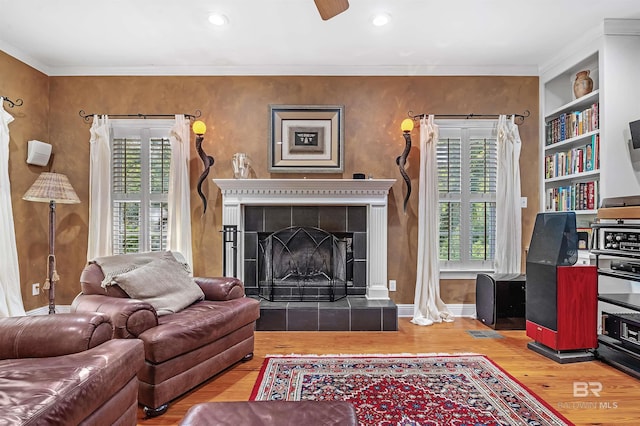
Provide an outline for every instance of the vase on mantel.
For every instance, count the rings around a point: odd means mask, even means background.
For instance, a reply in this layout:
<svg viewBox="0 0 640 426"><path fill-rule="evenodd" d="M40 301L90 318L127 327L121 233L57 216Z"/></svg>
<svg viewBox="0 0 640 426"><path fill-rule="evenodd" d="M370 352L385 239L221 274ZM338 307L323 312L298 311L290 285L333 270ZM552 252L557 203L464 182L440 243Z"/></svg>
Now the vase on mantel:
<svg viewBox="0 0 640 426"><path fill-rule="evenodd" d="M574 82L573 88L576 99L584 96L589 93L593 90L593 80L589 76L591 70L585 70L577 73L576 78Z"/></svg>

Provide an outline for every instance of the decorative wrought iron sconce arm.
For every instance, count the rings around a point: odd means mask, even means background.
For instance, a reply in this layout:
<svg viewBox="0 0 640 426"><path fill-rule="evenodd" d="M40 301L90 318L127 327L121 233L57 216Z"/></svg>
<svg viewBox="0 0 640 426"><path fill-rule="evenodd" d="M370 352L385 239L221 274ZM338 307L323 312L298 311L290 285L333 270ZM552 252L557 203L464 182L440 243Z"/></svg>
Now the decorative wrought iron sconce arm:
<svg viewBox="0 0 640 426"><path fill-rule="evenodd" d="M399 171L403 178L407 187L407 191L404 199L403 208L404 212L406 212L407 205L409 198L411 194L411 181L405 169L406 160L411 148L411 137L410 133L406 132L403 135L405 139L405 147L401 155L396 158L396 163L399 167Z"/></svg>
<svg viewBox="0 0 640 426"><path fill-rule="evenodd" d="M196 150L203 163L204 167L203 171L199 178L197 185L197 191L199 195L202 200L204 206L203 211L203 215L206 211L207 207L207 199L202 190L202 185L208 176L210 167L213 166L215 159L211 156L207 155L204 151L202 147L202 143L204 139L204 135L196 135Z"/></svg>
<svg viewBox="0 0 640 426"><path fill-rule="evenodd" d="M411 149L411 133L410 133L413 128L413 119L406 119L401 123L401 128L403 132L403 136L405 140L405 147L401 155L396 158L396 163L403 178L407 187L407 191L404 200L403 206L403 210L406 214L406 210L409 198L411 194L411 182L410 178L406 172L405 167L407 158Z"/></svg>
<svg viewBox="0 0 640 426"><path fill-rule="evenodd" d="M206 131L206 124L199 120L193 123L192 128L196 136L196 150L204 165L204 169L197 183L197 191L204 205L203 214L206 212L207 206L207 200L202 190L202 185L209 173L209 169L214 163L214 158L206 154L202 148L202 144L204 139L204 135Z"/></svg>

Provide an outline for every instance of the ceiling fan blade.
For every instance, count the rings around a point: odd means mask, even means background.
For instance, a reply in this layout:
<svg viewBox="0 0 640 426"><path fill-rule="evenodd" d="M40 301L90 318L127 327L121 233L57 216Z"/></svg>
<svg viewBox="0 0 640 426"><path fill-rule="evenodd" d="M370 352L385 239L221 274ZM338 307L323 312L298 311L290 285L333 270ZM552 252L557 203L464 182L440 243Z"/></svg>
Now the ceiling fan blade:
<svg viewBox="0 0 640 426"><path fill-rule="evenodd" d="M348 0L314 0L317 8L323 20L327 20L345 11L349 8Z"/></svg>

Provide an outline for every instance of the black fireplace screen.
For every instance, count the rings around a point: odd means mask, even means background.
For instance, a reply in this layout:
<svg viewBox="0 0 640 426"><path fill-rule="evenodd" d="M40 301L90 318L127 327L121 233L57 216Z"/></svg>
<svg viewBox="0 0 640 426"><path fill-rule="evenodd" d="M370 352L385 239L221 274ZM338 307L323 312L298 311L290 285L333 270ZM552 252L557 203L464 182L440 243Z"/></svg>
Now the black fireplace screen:
<svg viewBox="0 0 640 426"><path fill-rule="evenodd" d="M306 301L334 301L345 297L347 293L347 250L348 240L318 228L308 227L289 227L270 234L258 241L261 253L259 271L259 293L261 297L271 301L285 301L289 300Z"/></svg>

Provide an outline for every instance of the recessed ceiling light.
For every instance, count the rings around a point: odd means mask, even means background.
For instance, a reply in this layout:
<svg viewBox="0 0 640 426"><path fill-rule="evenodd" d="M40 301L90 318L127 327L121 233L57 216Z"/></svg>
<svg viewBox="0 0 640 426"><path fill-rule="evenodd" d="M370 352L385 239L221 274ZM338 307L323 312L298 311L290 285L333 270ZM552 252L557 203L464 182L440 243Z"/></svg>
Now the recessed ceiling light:
<svg viewBox="0 0 640 426"><path fill-rule="evenodd" d="M383 26L389 23L391 19L391 16L387 13L379 13L373 16L371 21L374 26Z"/></svg>
<svg viewBox="0 0 640 426"><path fill-rule="evenodd" d="M226 16L222 14L215 13L210 15L208 19L210 23L216 26L222 26L226 25L229 21L227 17Z"/></svg>

